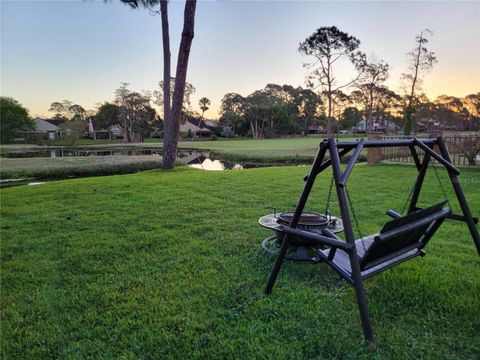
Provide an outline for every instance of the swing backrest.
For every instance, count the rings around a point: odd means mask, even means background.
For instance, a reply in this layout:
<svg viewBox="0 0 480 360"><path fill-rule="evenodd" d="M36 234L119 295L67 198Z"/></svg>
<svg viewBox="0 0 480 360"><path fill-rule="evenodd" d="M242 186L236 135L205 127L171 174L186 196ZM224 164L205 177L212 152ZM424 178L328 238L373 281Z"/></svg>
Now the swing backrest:
<svg viewBox="0 0 480 360"><path fill-rule="evenodd" d="M375 236L373 241L366 251L360 262L360 267L364 270L395 258L414 249L421 250L427 243L447 216L451 213L451 209L445 206L447 201L442 202L427 208L413 212L407 215L393 220L386 223L378 235Z"/></svg>

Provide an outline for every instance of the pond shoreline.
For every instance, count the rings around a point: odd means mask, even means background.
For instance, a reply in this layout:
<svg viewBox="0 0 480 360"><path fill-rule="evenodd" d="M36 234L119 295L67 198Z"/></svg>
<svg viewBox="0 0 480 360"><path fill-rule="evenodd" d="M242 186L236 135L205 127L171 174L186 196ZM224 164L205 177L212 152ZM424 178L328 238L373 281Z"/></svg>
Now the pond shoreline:
<svg viewBox="0 0 480 360"><path fill-rule="evenodd" d="M2 146L0 181L0 187L8 186L23 179L32 179L32 181L56 180L80 177L103 176L132 173L136 172L161 168L162 143L121 143L113 144L80 145L76 147L68 146L42 146L20 145ZM224 169L269 167L276 166L309 166L315 157L309 153L266 153L262 151L246 153L228 151L181 147L177 159L178 165L200 165L207 160L218 160L224 165ZM341 160L349 161L348 155ZM360 161L366 161L365 157L361 156Z"/></svg>

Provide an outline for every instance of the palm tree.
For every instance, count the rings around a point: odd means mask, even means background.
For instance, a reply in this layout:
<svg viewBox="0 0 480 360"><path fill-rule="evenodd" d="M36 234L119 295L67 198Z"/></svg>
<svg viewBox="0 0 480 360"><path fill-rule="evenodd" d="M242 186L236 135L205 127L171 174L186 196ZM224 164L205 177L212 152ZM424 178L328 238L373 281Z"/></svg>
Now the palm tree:
<svg viewBox="0 0 480 360"><path fill-rule="evenodd" d="M202 110L202 119L204 116L204 112L208 110L211 103L209 99L205 97L204 97L200 99L199 102L200 109Z"/></svg>

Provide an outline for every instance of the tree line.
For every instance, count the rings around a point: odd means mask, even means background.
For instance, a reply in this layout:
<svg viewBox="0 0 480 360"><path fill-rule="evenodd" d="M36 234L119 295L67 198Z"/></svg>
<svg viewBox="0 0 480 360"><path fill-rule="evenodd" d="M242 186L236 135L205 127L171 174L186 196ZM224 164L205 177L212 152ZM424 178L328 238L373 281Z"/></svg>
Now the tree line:
<svg viewBox="0 0 480 360"><path fill-rule="evenodd" d="M404 110L409 100L408 96L399 94L385 86L362 86L355 88L349 93L337 90L332 94L330 117L328 115L328 95L324 92L316 92L311 89L288 85L268 84L264 87L245 97L237 93L226 93L221 102L219 124L221 128L225 126L231 127L236 136L259 138L274 138L282 136L306 136L311 128L326 131L329 117L333 124L333 131L346 130L351 131L360 121L383 122L387 131L394 124L401 128L405 126ZM114 91L114 101L99 104L95 110L87 110L82 106L68 100L53 102L48 110L53 113L52 119L62 121L60 128L65 137L75 143L78 138L88 131L89 120L93 118L96 130L104 130L116 126L120 129L125 142L140 142L154 130L163 130L163 120L153 108L154 103L163 108L163 90L138 92L130 90L127 83L122 83L120 87ZM443 95L431 100L423 94L418 96L415 101L415 112L411 122L418 123L424 119L433 119L436 123L429 125L449 130L476 131L480 130L480 92L462 97ZM13 141L18 130L34 131L34 124L26 109L14 99L1 97L1 139L3 143ZM210 106L210 100L204 96L200 99L198 104L201 114L193 110L190 97L196 90L194 86L187 82L183 101L181 122L185 122L189 117L202 118ZM159 89L164 89L161 81Z"/></svg>
<svg viewBox="0 0 480 360"><path fill-rule="evenodd" d="M339 130L352 130L361 120L365 120L370 131L376 123L382 122L386 131L391 128L390 124L394 124L401 128L406 128L404 112L409 103L409 95L400 95L385 86L360 86L347 93L337 90L330 95L325 92L317 93L310 89L286 85L268 84L265 88L258 90L247 96L243 96L237 93L229 93L224 96L221 103L219 123L224 126L231 126L236 135L257 138L273 138L286 135L307 135L310 127L325 133L330 125L333 133ZM429 125L445 129L464 131L469 130L478 130L480 126L480 92L460 98L446 95L442 95L431 101L424 93L415 99L415 112L411 118L412 122L419 122L424 119L435 119L437 123Z"/></svg>

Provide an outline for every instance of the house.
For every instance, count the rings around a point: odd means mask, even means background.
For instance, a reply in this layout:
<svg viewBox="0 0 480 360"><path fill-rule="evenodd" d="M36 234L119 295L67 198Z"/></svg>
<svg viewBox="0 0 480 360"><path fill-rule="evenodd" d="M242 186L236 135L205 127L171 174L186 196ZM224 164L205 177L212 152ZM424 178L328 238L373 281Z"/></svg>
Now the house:
<svg viewBox="0 0 480 360"><path fill-rule="evenodd" d="M102 139L116 139L123 138L122 128L118 125L113 125L105 129L99 128L99 127L94 116L88 116L87 121L88 127L85 133L85 136L95 140Z"/></svg>
<svg viewBox="0 0 480 360"><path fill-rule="evenodd" d="M214 129L219 127L219 125L217 121L209 120L203 120L203 121L206 126L207 127L211 129Z"/></svg>
<svg viewBox="0 0 480 360"><path fill-rule="evenodd" d="M114 125L108 128L108 129L111 135L111 138L114 139L123 138L123 134L122 129L119 125Z"/></svg>
<svg viewBox="0 0 480 360"><path fill-rule="evenodd" d="M321 132L321 127L317 125L309 125L307 129L307 134L320 134Z"/></svg>
<svg viewBox="0 0 480 360"><path fill-rule="evenodd" d="M38 134L46 134L48 140L55 140L60 139L61 135L60 122L56 122L58 125L55 124L55 121L48 121L44 119L38 118L36 118L35 120L34 118L35 128L34 132Z"/></svg>
<svg viewBox="0 0 480 360"><path fill-rule="evenodd" d="M209 129L203 120L198 118L191 118L186 120L183 124L180 125L180 133L184 136L210 137L216 133L210 129Z"/></svg>
<svg viewBox="0 0 480 360"><path fill-rule="evenodd" d="M428 122L426 123L422 121L417 121L415 124L415 131L418 132L426 132L428 127Z"/></svg>
<svg viewBox="0 0 480 360"><path fill-rule="evenodd" d="M53 118L55 119L43 119L46 121L58 127L59 127L65 123L65 119L57 119Z"/></svg>
<svg viewBox="0 0 480 360"><path fill-rule="evenodd" d="M399 131L399 127L392 121L384 120L379 120L381 121L374 120L371 131L374 132L387 133L387 132L391 133L395 133ZM353 128L353 132L364 133L366 132L366 120L361 120L361 121L357 123L355 127Z"/></svg>

